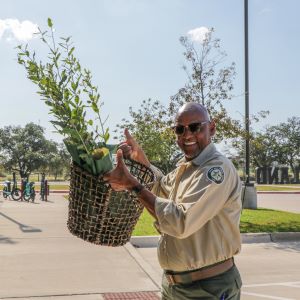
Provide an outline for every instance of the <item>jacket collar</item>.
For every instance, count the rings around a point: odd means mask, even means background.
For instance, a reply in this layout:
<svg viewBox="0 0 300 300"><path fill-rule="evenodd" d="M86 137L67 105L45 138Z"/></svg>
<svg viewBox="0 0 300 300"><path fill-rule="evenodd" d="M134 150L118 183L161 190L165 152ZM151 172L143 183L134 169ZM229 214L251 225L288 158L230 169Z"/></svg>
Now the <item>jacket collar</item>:
<svg viewBox="0 0 300 300"><path fill-rule="evenodd" d="M178 161L177 166L184 164L188 164L191 163L197 166L199 166L206 162L207 161L212 158L213 154L217 151L215 146L212 142L206 146L199 155L190 161L187 161L185 157L184 157Z"/></svg>

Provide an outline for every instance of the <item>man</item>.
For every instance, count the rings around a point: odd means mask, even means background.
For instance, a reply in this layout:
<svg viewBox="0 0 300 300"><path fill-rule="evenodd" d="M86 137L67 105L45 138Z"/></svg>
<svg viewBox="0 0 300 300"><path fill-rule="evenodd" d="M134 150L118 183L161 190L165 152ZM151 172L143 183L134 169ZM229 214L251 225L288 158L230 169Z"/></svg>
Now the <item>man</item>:
<svg viewBox="0 0 300 300"><path fill-rule="evenodd" d="M241 278L233 260L233 256L240 252L241 244L239 226L241 207L241 183L234 167L231 162L218 152L211 141L216 129L214 121L210 119L205 107L197 103L188 103L182 106L176 115L174 129L178 145L184 153L184 157L173 172L164 177L160 175L151 192L142 186L129 172L122 159L122 155L129 157L151 168L158 173L151 165L143 151L127 130L125 133L127 140L121 144L117 154L117 167L103 177L116 190L122 190L126 189L138 195L139 199L156 220L156 225L161 235L158 250L158 256L160 264L164 271L162 287L162 299L240 299Z"/></svg>

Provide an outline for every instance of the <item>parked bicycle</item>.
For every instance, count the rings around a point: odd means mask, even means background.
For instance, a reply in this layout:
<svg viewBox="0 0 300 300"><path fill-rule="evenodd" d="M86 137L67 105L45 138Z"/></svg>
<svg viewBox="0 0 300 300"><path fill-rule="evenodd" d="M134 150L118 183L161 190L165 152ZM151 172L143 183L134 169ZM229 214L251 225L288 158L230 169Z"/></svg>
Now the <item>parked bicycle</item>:
<svg viewBox="0 0 300 300"><path fill-rule="evenodd" d="M21 190L17 187L16 174L17 173L13 172L13 183L12 185L10 181L6 181L4 182L3 193L3 197L5 198L10 197L14 200L17 201L21 199L22 195L22 194Z"/></svg>
<svg viewBox="0 0 300 300"><path fill-rule="evenodd" d="M25 188L23 190L23 199L26 201L32 200L30 201L34 202L36 194L35 189L35 183L33 182L28 182L28 180L25 184Z"/></svg>

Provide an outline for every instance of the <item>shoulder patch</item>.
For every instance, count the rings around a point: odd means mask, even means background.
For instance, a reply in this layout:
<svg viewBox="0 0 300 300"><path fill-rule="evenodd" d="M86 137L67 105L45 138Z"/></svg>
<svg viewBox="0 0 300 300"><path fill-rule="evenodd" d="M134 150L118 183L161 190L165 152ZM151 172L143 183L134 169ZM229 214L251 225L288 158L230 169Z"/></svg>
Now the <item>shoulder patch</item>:
<svg viewBox="0 0 300 300"><path fill-rule="evenodd" d="M221 184L223 182L224 178L224 172L222 167L211 167L207 172L207 178L212 181L216 183L217 184Z"/></svg>

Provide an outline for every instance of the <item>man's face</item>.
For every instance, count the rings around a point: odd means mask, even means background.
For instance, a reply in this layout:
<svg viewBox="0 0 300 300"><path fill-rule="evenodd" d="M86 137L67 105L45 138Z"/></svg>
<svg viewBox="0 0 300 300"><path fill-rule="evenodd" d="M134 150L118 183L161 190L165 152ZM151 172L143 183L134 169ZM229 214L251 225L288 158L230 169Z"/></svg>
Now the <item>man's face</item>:
<svg viewBox="0 0 300 300"><path fill-rule="evenodd" d="M206 113L199 111L188 111L184 111L178 114L175 121L175 126L180 126L178 125L187 126L194 123L207 122L200 127L200 131L192 133L188 127L185 127L183 134L176 134L176 139L177 143L180 148L184 153L187 160L191 160L200 154L203 150L211 141L211 136L213 136L215 132L215 124L212 120L210 123Z"/></svg>

